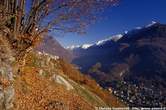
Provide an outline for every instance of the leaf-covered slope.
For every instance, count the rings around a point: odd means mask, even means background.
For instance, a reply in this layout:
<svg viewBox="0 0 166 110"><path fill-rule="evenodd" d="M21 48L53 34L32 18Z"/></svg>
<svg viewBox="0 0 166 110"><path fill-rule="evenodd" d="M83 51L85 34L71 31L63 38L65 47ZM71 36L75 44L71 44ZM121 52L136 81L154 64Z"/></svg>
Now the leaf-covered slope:
<svg viewBox="0 0 166 110"><path fill-rule="evenodd" d="M15 79L15 83L14 83L16 91L15 108L20 109L30 109L51 110L58 109L56 110L68 108L71 110L75 110L79 109L84 110L93 110L95 106L106 106L104 107L113 106L125 106L120 102L113 96L107 92L104 92L101 87L97 86L97 83L93 80L92 80L88 77L81 74L71 65L67 63L63 60L58 58L59 57L49 55L44 53L45 54L41 53L34 52L27 55L26 60L26 65L20 69L20 71L18 75L16 75Z"/></svg>

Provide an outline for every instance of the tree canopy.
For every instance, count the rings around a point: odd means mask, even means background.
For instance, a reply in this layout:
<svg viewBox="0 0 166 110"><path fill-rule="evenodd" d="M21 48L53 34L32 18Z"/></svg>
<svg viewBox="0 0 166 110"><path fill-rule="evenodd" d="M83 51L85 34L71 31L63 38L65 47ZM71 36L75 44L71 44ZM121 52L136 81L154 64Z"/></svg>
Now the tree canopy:
<svg viewBox="0 0 166 110"><path fill-rule="evenodd" d="M58 30L56 31L71 32L75 32L82 33L86 27L87 25L96 20L96 14L101 11L110 6L116 5L117 1L118 0L0 0L0 26L1 30L6 29L5 31L7 34L9 40L13 47L18 49L22 51L26 50L34 44L38 39L41 34L46 33L49 31Z"/></svg>

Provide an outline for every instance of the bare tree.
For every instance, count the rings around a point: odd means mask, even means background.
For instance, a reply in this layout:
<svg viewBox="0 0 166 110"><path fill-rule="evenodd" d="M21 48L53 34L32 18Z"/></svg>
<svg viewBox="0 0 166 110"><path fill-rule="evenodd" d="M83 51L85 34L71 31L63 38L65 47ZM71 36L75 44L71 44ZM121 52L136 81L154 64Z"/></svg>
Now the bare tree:
<svg viewBox="0 0 166 110"><path fill-rule="evenodd" d="M74 32L83 33L86 26L96 19L95 15L100 11L104 11L102 10L117 3L117 0L0 0L0 52L1 50L0 57L0 86L0 109L8 110L13 108L14 88L12 84L13 76L13 72L12 63L16 58L17 62L25 58L26 53L30 51L42 38L43 34L47 33L50 31L56 31L54 30L65 32ZM7 85L6 89L3 89L3 85ZM10 61L9 59L14 59ZM4 75L1 73L5 73Z"/></svg>
<svg viewBox="0 0 166 110"><path fill-rule="evenodd" d="M117 0L0 0L0 26L1 30L5 31L6 38L7 38L10 43L12 48L15 52L15 57L16 55L18 59L25 55L25 53L39 41L43 33L46 33L50 31L54 31L73 32L83 33L86 26L96 19L95 15L98 14L99 11L103 11L103 9L113 5L117 3Z"/></svg>

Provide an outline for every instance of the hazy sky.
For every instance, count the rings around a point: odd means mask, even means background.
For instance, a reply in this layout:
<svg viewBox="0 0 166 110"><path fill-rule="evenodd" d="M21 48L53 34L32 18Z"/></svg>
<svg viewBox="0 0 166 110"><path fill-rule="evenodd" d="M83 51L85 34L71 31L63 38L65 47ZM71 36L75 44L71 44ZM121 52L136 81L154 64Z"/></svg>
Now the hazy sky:
<svg viewBox="0 0 166 110"><path fill-rule="evenodd" d="M105 19L99 21L95 24L90 26L89 27L87 30L87 34L83 35L80 35L72 33L65 34L63 37L54 37L64 46L79 45L87 43L93 43L99 40L104 39L111 36L112 35L122 33L127 30L133 29L133 28L146 25L150 23L152 22L150 21L156 21L162 23L166 23L166 0L119 0L121 1L118 6L111 8L106 10L102 15Z"/></svg>

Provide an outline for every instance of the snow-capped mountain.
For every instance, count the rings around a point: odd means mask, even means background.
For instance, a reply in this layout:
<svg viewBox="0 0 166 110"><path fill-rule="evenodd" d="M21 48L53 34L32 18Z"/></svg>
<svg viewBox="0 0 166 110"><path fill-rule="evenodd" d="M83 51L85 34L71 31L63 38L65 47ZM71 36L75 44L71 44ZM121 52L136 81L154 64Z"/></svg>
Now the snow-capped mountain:
<svg viewBox="0 0 166 110"><path fill-rule="evenodd" d="M79 48L81 46L79 45L73 45L71 46L67 46L66 49L71 50L76 49L74 48Z"/></svg>
<svg viewBox="0 0 166 110"><path fill-rule="evenodd" d="M151 27L153 25L159 23L155 21L152 21L151 23L144 27Z"/></svg>
<svg viewBox="0 0 166 110"><path fill-rule="evenodd" d="M126 30L124 33L125 34L132 34L137 32L142 29L148 28L158 23L157 21L150 21L152 22L144 26L138 26L133 29L129 31Z"/></svg>
<svg viewBox="0 0 166 110"><path fill-rule="evenodd" d="M92 46L87 49L77 49L73 50L73 54L76 56L73 60L72 63L79 66L82 73L86 73L90 75L98 81L101 85L105 86L109 85L109 81L114 80L120 80L124 79L130 82L134 81L138 84L144 83L147 87L151 86L153 81L153 83L158 85L159 80L161 82L159 87L163 88L166 88L166 81L165 83L166 77L166 43L165 45L166 39L166 25L164 24L157 23L153 22L151 25L142 27L142 28L132 30L122 36L120 34L118 40L114 40L117 42L113 42L109 38L101 41ZM96 68L96 65L102 65L95 71L91 71L95 65Z"/></svg>
<svg viewBox="0 0 166 110"><path fill-rule="evenodd" d="M123 35L122 34L118 34L113 36L112 36L108 38L101 40L100 40L93 44L88 44L78 45L74 45L66 47L66 49L70 50L79 49L87 49L93 46L99 46L105 44L107 42L111 41L115 42L119 40L119 39L123 37Z"/></svg>
<svg viewBox="0 0 166 110"><path fill-rule="evenodd" d="M74 45L66 47L66 49L70 50L81 49L87 49L93 46L100 46L110 41L116 42L120 39L125 35L128 34L126 35L130 35L134 34L139 33L139 32L141 29L145 29L150 27L158 23L156 21L152 21L151 23L147 25L142 27L140 26L134 28L133 30L129 31L125 31L124 33L120 34L114 35L105 39L100 40L93 44L88 44L78 45Z"/></svg>
<svg viewBox="0 0 166 110"><path fill-rule="evenodd" d="M94 44L85 44L81 46L81 48L86 49L92 46Z"/></svg>
<svg viewBox="0 0 166 110"><path fill-rule="evenodd" d="M94 44L84 44L82 45L75 45L77 46L74 45L66 47L66 49L71 50L75 50L73 49L79 48L86 49L92 46Z"/></svg>
<svg viewBox="0 0 166 110"><path fill-rule="evenodd" d="M112 41L116 42L117 41L122 37L124 36L122 34L118 34L113 36L112 36L106 39L98 41L98 42L94 44L96 45L101 45L107 42L108 41Z"/></svg>

